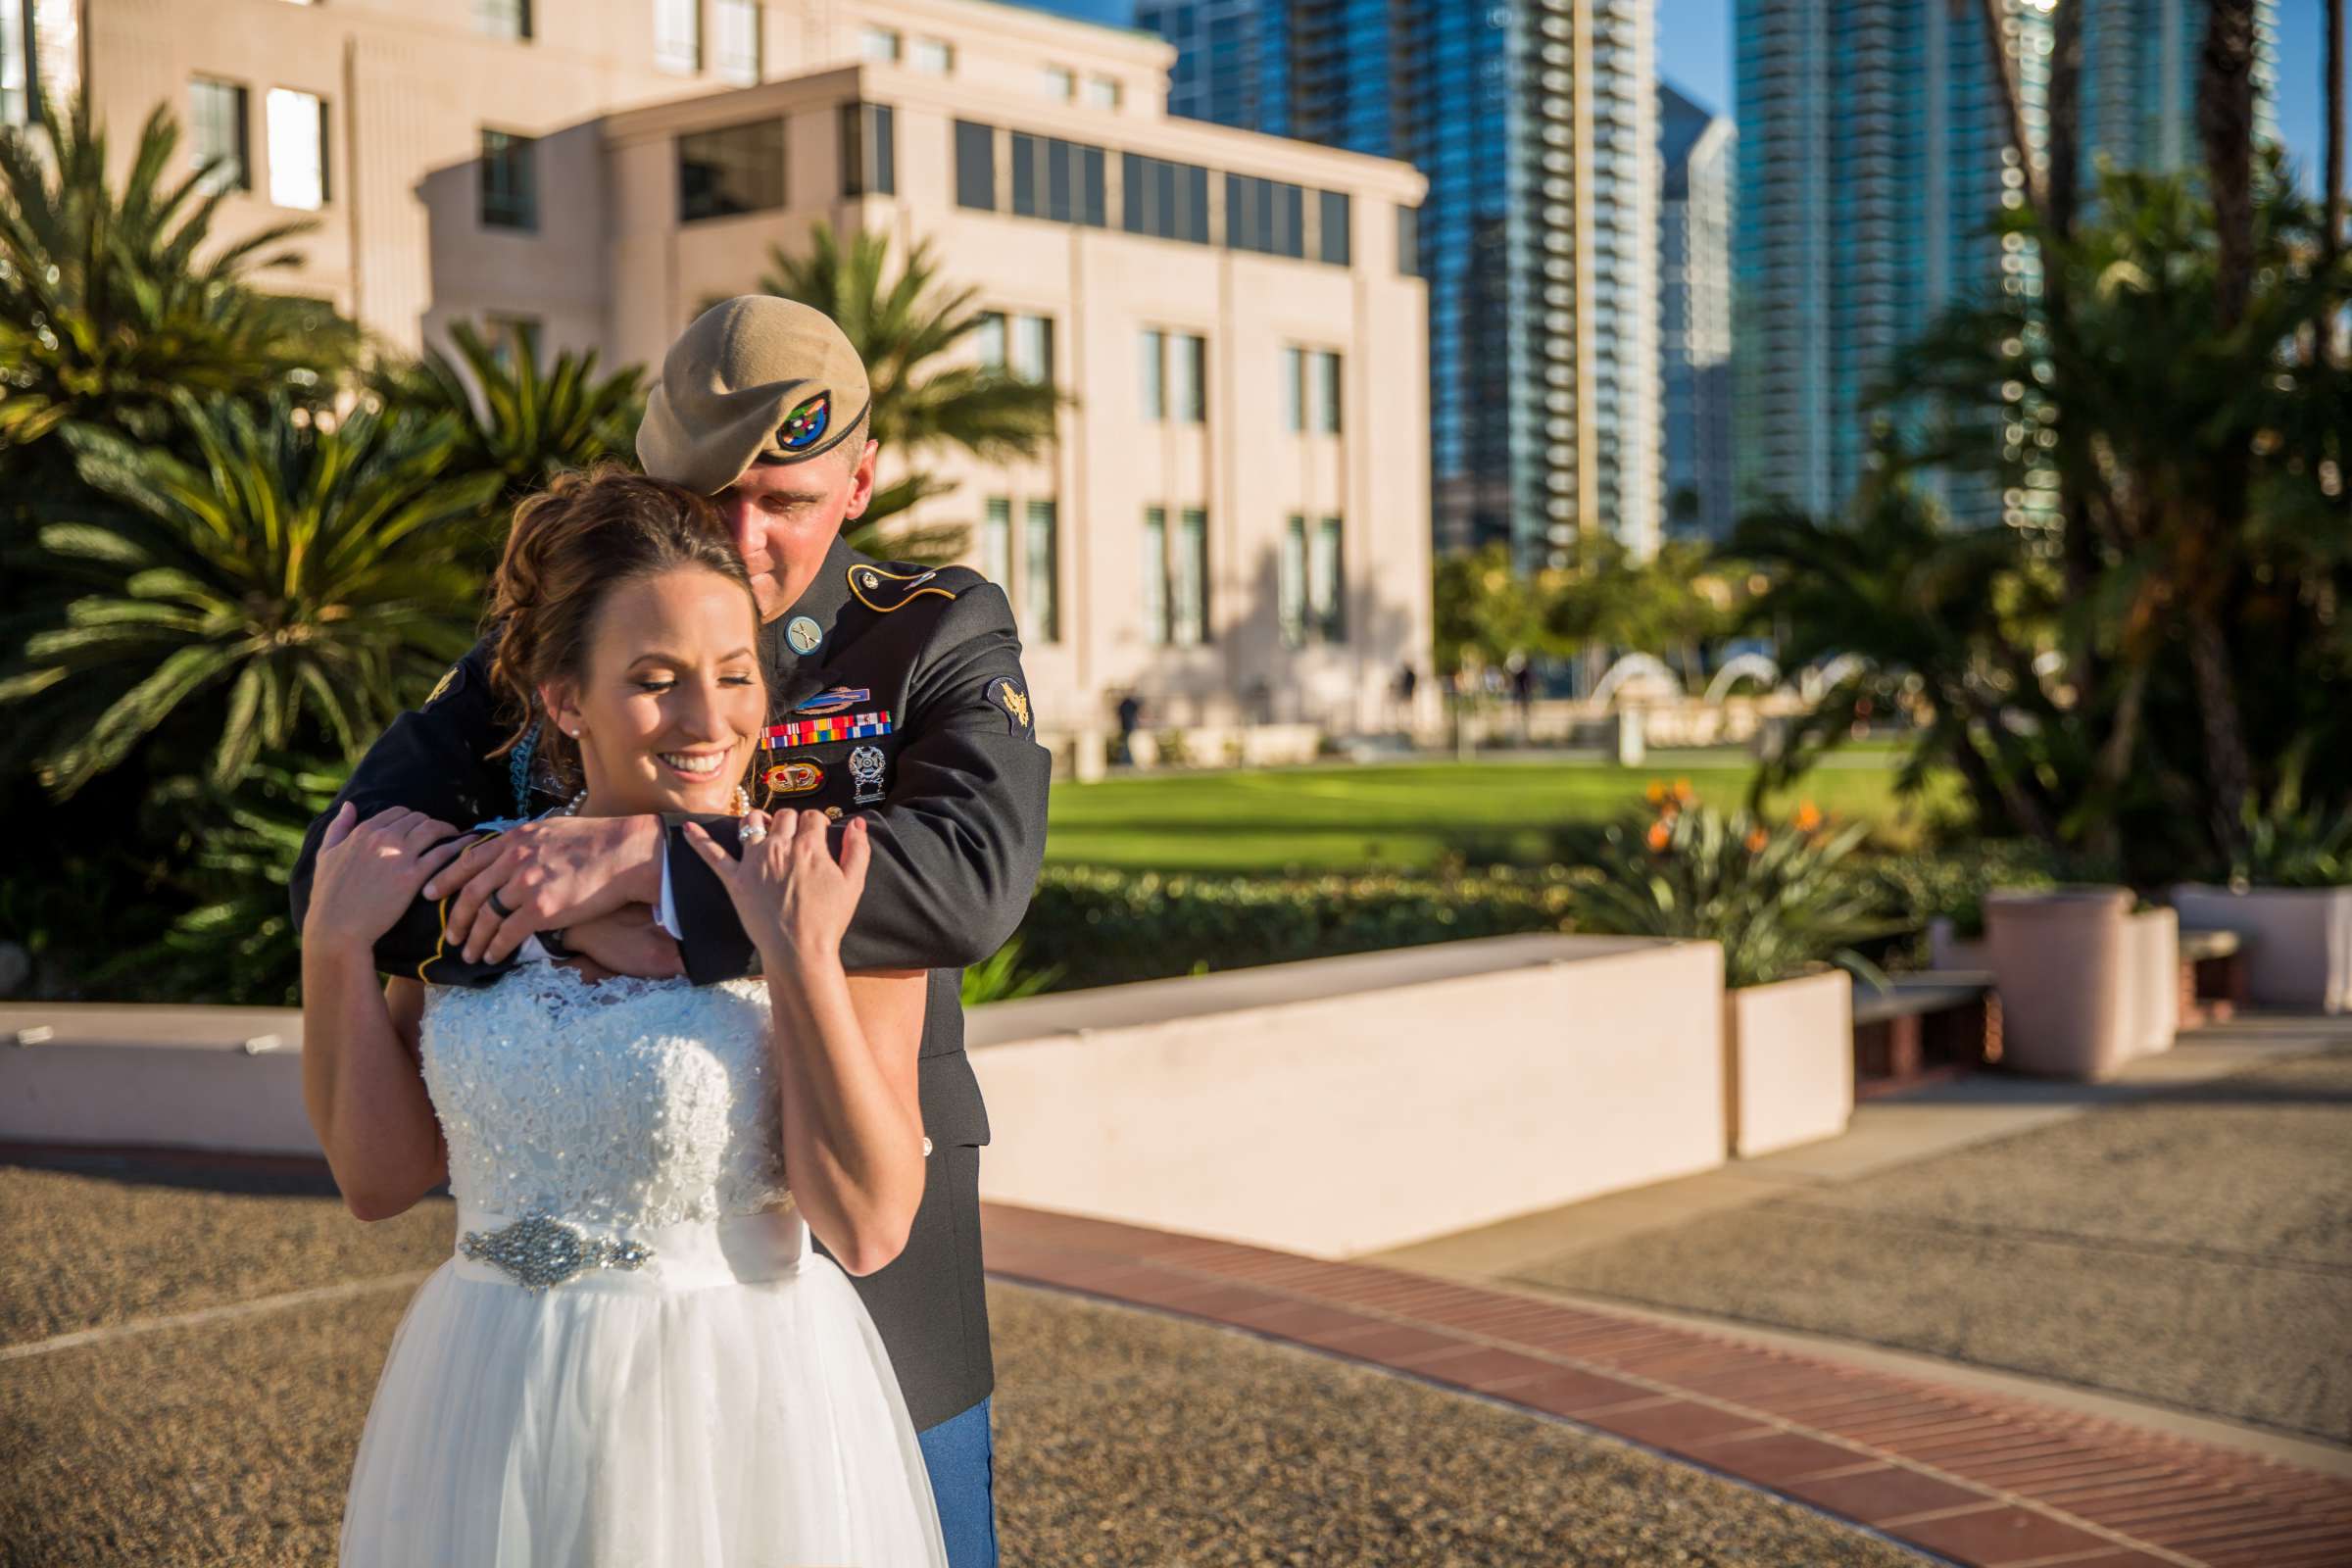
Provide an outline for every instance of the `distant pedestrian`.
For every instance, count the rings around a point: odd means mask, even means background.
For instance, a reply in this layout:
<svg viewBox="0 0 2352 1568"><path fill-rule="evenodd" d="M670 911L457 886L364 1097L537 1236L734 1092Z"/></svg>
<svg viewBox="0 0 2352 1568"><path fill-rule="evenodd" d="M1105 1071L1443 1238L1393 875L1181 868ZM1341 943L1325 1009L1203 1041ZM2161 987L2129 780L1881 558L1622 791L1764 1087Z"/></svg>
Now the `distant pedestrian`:
<svg viewBox="0 0 2352 1568"><path fill-rule="evenodd" d="M1133 763L1132 739L1141 724L1144 706L1136 694L1130 690L1115 706L1119 735L1119 760L1123 763Z"/></svg>
<svg viewBox="0 0 2352 1568"><path fill-rule="evenodd" d="M1414 664L1408 661L1400 666L1395 682L1395 693L1401 711L1399 728L1410 731L1414 723L1414 705L1420 677Z"/></svg>

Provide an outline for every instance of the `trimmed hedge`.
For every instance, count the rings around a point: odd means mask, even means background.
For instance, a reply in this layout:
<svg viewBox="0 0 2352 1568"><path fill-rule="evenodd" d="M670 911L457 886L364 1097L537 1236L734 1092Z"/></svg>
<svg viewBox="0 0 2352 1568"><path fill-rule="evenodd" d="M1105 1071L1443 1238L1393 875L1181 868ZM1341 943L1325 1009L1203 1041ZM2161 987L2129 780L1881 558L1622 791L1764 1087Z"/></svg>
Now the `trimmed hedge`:
<svg viewBox="0 0 2352 1568"><path fill-rule="evenodd" d="M1497 868L1449 874L1219 878L1049 866L1018 934L1023 970L1058 969L1050 988L1057 991L1466 939L1566 930L1571 871Z"/></svg>

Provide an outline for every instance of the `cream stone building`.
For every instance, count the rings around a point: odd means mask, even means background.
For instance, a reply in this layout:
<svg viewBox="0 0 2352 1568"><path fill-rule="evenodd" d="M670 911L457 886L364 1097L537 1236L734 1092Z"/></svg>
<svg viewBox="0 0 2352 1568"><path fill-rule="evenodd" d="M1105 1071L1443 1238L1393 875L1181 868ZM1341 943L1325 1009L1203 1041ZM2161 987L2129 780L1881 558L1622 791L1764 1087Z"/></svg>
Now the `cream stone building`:
<svg viewBox="0 0 2352 1568"><path fill-rule="evenodd" d="M1431 705L1425 296L1408 244L1425 182L1409 166L1166 116L1170 48L1153 37L976 0L0 0L19 20L17 49L57 88L80 79L120 141L159 101L176 108L197 156L226 152L238 167L219 227L232 235L308 213L320 223L274 285L329 297L390 346L412 351L460 318L536 324L549 347L600 348L612 363L649 363L707 301L753 288L776 247L798 250L817 223L930 241L952 282L976 288L990 316L971 352L1062 388L1070 398L1051 456L1009 467L930 454L924 466L958 485L913 517L969 526L972 563L1004 587L1021 621L1041 730L1088 755L1124 694L1141 698L1147 731L1189 730L1191 747L1266 758L1312 749L1312 735L1396 727L1396 677L1411 663Z"/></svg>

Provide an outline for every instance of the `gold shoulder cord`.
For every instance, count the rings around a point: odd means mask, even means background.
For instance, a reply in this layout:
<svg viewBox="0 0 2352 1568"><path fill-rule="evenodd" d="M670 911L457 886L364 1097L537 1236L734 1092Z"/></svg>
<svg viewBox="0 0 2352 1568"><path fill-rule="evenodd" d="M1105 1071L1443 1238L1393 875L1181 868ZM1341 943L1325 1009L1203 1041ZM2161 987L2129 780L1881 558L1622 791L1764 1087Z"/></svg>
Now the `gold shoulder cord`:
<svg viewBox="0 0 2352 1568"><path fill-rule="evenodd" d="M928 585L913 588L895 603L879 604L865 595L870 579L887 579L894 583L911 583L922 582L935 573L895 573L876 567L859 565L849 568L848 579L852 594L868 608L882 613L891 613L913 598L928 595L936 595L954 600L957 595L952 590L941 586Z"/></svg>

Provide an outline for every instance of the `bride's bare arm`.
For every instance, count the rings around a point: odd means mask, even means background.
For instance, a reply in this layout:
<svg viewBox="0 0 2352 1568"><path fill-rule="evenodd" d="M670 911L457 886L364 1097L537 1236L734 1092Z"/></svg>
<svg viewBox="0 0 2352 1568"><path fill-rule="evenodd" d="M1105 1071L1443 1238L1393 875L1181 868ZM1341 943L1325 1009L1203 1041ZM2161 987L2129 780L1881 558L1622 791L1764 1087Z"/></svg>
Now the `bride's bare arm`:
<svg viewBox="0 0 2352 1568"><path fill-rule="evenodd" d="M861 1276L887 1265L903 1249L923 1196L925 1173L917 1084L917 1059L927 979L923 972L844 976L836 949L830 952L762 954L774 1014L774 1057L779 1070L785 1165L797 1204L811 1229L847 1272Z"/></svg>
<svg viewBox="0 0 2352 1568"><path fill-rule="evenodd" d="M389 811L359 825L347 806L327 829L303 932L304 1093L306 1109L348 1208L362 1220L378 1220L403 1212L446 1177L446 1149L418 1064L416 1042L423 991L416 982L397 978L379 989L372 948L428 874L459 848L448 826L412 811Z"/></svg>
<svg viewBox="0 0 2352 1568"><path fill-rule="evenodd" d="M795 1199L809 1227L846 1271L861 1275L880 1269L900 1253L922 1199L925 1177L916 1069L926 987L922 971L847 976L839 960L840 942L862 889L871 852L862 820L848 823L837 862L820 812L782 812L770 823L762 812L746 816L746 829L766 835L745 846L740 861L690 824L687 839L720 876L761 959L771 996L786 1168Z"/></svg>

